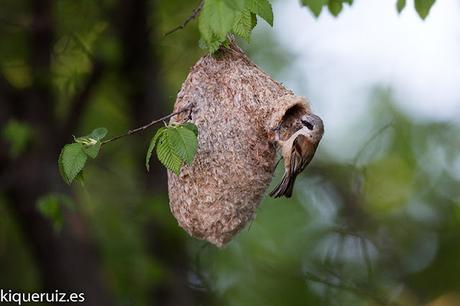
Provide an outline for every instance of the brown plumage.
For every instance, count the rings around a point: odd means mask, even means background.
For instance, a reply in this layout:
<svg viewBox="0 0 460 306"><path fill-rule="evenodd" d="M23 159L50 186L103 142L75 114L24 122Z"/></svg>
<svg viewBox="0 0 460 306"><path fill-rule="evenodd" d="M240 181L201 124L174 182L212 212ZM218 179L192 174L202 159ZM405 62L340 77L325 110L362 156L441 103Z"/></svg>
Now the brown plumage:
<svg viewBox="0 0 460 306"><path fill-rule="evenodd" d="M281 181L269 195L275 198L284 196L288 198L292 196L293 187L297 176L308 166L314 155L324 132L322 120L317 116L309 113L300 120L303 126L285 141L278 140L278 142L282 148L282 153L284 161L285 172Z"/></svg>

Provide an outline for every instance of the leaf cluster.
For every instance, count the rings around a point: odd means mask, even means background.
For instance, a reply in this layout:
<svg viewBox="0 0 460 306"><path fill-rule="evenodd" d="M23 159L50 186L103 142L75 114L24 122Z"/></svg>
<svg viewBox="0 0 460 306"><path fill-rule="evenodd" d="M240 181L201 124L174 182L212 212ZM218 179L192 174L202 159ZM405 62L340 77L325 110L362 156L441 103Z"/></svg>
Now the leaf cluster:
<svg viewBox="0 0 460 306"><path fill-rule="evenodd" d="M301 0L301 4L309 8L312 13L313 13L315 17L319 17L322 11L323 7L327 7L330 13L334 16L338 16L342 10L344 4L349 4L350 6L353 2L353 0Z"/></svg>
<svg viewBox="0 0 460 306"><path fill-rule="evenodd" d="M177 175L179 175L181 167L185 163L191 165L197 150L198 140L198 128L192 123L186 123L181 125L172 124L159 129L151 140L147 153L145 163L147 170L149 170L149 162L155 148L156 150L156 154L159 161L168 169Z"/></svg>
<svg viewBox="0 0 460 306"><path fill-rule="evenodd" d="M430 11L431 8L435 2L435 0L414 0L414 6L417 12L422 19L425 19L428 15ZM397 2L396 6L399 13L405 8L406 4L406 0L397 0Z"/></svg>
<svg viewBox="0 0 460 306"><path fill-rule="evenodd" d="M92 158L96 158L101 147L101 141L107 134L107 129L102 127L94 130L88 135L82 137L74 138L75 142L64 146L59 156L58 164L61 175L66 183L70 185L79 175L80 177L88 157Z"/></svg>
<svg viewBox="0 0 460 306"><path fill-rule="evenodd" d="M323 9L323 7L327 7L330 13L334 16L338 16L342 10L344 4L352 5L354 0L301 0L302 5L306 6L313 13L315 17L319 17ZM414 0L414 5L417 12L422 19L424 19L428 16L429 12L435 1L436 0ZM406 4L406 0L396 0L396 8L399 14L405 8Z"/></svg>
<svg viewBox="0 0 460 306"><path fill-rule="evenodd" d="M167 125L157 130L150 143L147 153L145 163L147 170L149 170L149 164L153 151L156 150L156 154L160 162L168 169L178 175L183 164L186 163L190 165L192 163L197 150L198 140L198 130L195 124L191 123L186 123L181 125L175 124ZM58 164L61 175L66 183L70 185L76 178L82 178L83 169L89 157L93 159L97 157L103 143L102 140L107 134L107 128L97 128L88 135L82 137L74 138L75 142L64 146L59 156ZM113 140L112 138L105 143Z"/></svg>
<svg viewBox="0 0 460 306"><path fill-rule="evenodd" d="M257 23L257 16L261 17L269 24L273 27L273 13L271 3L267 0L205 0L199 19L199 28L201 35L200 46L205 49L210 53L217 51L221 45L226 44L228 35L233 34L243 38L249 42L252 31ZM341 12L345 4L352 5L354 0L300 0L302 5L308 7L315 17L319 17L325 6L333 16L338 16ZM435 0L414 0L415 9L422 19L426 19ZM406 7L406 0L396 0L396 8L399 13Z"/></svg>
<svg viewBox="0 0 460 306"><path fill-rule="evenodd" d="M248 41L250 40L250 36L253 29L257 23L257 16L261 17L269 24L273 27L273 13L271 3L267 0L205 0L199 19L199 28L201 35L200 46L211 53L215 52L220 46L226 42L228 34L234 34Z"/></svg>

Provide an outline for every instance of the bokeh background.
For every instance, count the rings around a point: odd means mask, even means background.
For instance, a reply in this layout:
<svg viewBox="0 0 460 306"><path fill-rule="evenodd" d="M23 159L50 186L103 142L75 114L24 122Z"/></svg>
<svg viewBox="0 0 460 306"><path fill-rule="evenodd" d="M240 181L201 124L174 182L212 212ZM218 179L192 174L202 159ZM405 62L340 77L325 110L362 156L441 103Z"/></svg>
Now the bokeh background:
<svg viewBox="0 0 460 306"><path fill-rule="evenodd" d="M460 50L460 4L455 0L437 1L425 21L418 17L410 0L402 14L398 14L393 0L357 0L336 18L324 9L318 20L295 0L274 1L274 29L260 20L249 44L241 41L241 46L260 67L300 95L308 96L315 111L324 119L326 132L315 159L296 184L294 198L275 200L265 197L258 210L257 218L223 250L193 239L180 229L169 211L165 170L155 161L149 174L144 169L144 155L154 130L107 145L85 170L85 182L67 186L58 175L57 160L61 146L73 141L72 135L85 135L98 126L106 126L112 136L141 125L170 112L181 85L191 67L205 52L198 47L199 35L196 20L170 36L163 34L185 21L199 1L107 0L100 1L84 0L0 0L0 288L24 292L61 290L86 293L86 305L444 305L460 305ZM274 181L279 180L281 166Z"/></svg>

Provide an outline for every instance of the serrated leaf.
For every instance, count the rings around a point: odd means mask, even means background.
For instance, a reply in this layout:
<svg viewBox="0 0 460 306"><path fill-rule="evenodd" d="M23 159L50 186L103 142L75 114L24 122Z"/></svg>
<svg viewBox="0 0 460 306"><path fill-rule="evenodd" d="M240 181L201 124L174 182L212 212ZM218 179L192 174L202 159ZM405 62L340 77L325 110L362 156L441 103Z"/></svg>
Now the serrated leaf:
<svg viewBox="0 0 460 306"><path fill-rule="evenodd" d="M201 36L200 40L199 41L199 47L206 50L210 53L213 53L218 50L221 44L225 41L226 37L220 37L214 33L213 32L209 24L208 24L206 19L200 14L199 21L198 23Z"/></svg>
<svg viewBox="0 0 460 306"><path fill-rule="evenodd" d="M417 12L422 19L424 19L428 16L429 12L435 1L436 0L415 0L414 5L415 3L415 8Z"/></svg>
<svg viewBox="0 0 460 306"><path fill-rule="evenodd" d="M201 22L200 32L202 27L208 28L208 31L212 33L217 35L221 39L225 39L227 35L231 30L234 22L235 10L231 9L227 4L225 0L206 0L203 7L202 11L200 15L200 24ZM207 38L210 34L206 34Z"/></svg>
<svg viewBox="0 0 460 306"><path fill-rule="evenodd" d="M65 145L61 152L58 162L62 176L67 183L71 184L75 178L82 170L87 160L87 156L83 149L84 144L76 143L71 144Z"/></svg>
<svg viewBox="0 0 460 306"><path fill-rule="evenodd" d="M273 26L273 14L272 7L269 1L267 0L247 0L247 8L253 13L254 13L262 18L271 26Z"/></svg>
<svg viewBox="0 0 460 306"><path fill-rule="evenodd" d="M90 137L98 141L102 140L106 135L107 135L108 131L106 128L102 127L100 128L94 129L89 136Z"/></svg>
<svg viewBox="0 0 460 306"><path fill-rule="evenodd" d="M319 16L321 13L323 6L327 5L328 4L328 0L302 0L302 3L303 5L308 7L310 11L314 14L315 17L319 17Z"/></svg>
<svg viewBox="0 0 460 306"><path fill-rule="evenodd" d="M177 175L179 175L183 162L180 157L176 154L170 145L167 134L165 131L159 138L156 148L157 157L160 162L168 169Z"/></svg>
<svg viewBox="0 0 460 306"><path fill-rule="evenodd" d="M187 123L181 124L181 126L190 130L193 131L196 136L198 136L198 129L196 125L195 124L190 122L185 122Z"/></svg>
<svg viewBox="0 0 460 306"><path fill-rule="evenodd" d="M156 133L152 138L147 151L146 157L145 164L147 171L149 171L149 164L153 151L156 146L159 139L166 128L165 127L161 127L163 128L158 129Z"/></svg>
<svg viewBox="0 0 460 306"><path fill-rule="evenodd" d="M246 0L225 0L226 3L228 7L236 11L239 11L244 9L246 5Z"/></svg>
<svg viewBox="0 0 460 306"><path fill-rule="evenodd" d="M197 148L197 138L194 132L188 129L180 126L172 128L168 128L166 131L168 140L171 147L174 151L177 156L178 156L188 164L192 164Z"/></svg>
<svg viewBox="0 0 460 306"><path fill-rule="evenodd" d="M202 49L206 50L211 54L217 51L224 41L225 40L221 40L215 36L209 40L207 40L202 37L199 41L199 47Z"/></svg>
<svg viewBox="0 0 460 306"><path fill-rule="evenodd" d="M339 15L343 7L343 5L341 1L339 0L330 0L328 6L328 8L331 14L336 17Z"/></svg>
<svg viewBox="0 0 460 306"><path fill-rule="evenodd" d="M90 157L94 159L95 158L96 158L99 152L101 147L101 143L97 143L93 145L85 146L83 147L83 151Z"/></svg>
<svg viewBox="0 0 460 306"><path fill-rule="evenodd" d="M247 41L249 42L250 38L251 32L253 28L252 24L253 24L251 13L249 10L243 10L237 14L235 18L235 22L232 29L233 33L243 38Z"/></svg>
<svg viewBox="0 0 460 306"><path fill-rule="evenodd" d="M396 6L398 13L401 13L404 8L405 8L406 4L406 0L397 0Z"/></svg>

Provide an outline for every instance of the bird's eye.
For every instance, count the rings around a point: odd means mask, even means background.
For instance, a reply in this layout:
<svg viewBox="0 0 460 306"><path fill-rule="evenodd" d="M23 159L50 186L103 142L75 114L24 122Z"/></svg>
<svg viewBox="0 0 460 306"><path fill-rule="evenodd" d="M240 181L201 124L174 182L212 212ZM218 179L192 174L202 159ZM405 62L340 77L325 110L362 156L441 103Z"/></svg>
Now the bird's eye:
<svg viewBox="0 0 460 306"><path fill-rule="evenodd" d="M313 130L313 126L314 128L313 124L312 124L309 122L305 120L301 120L302 124L308 128L309 130Z"/></svg>

